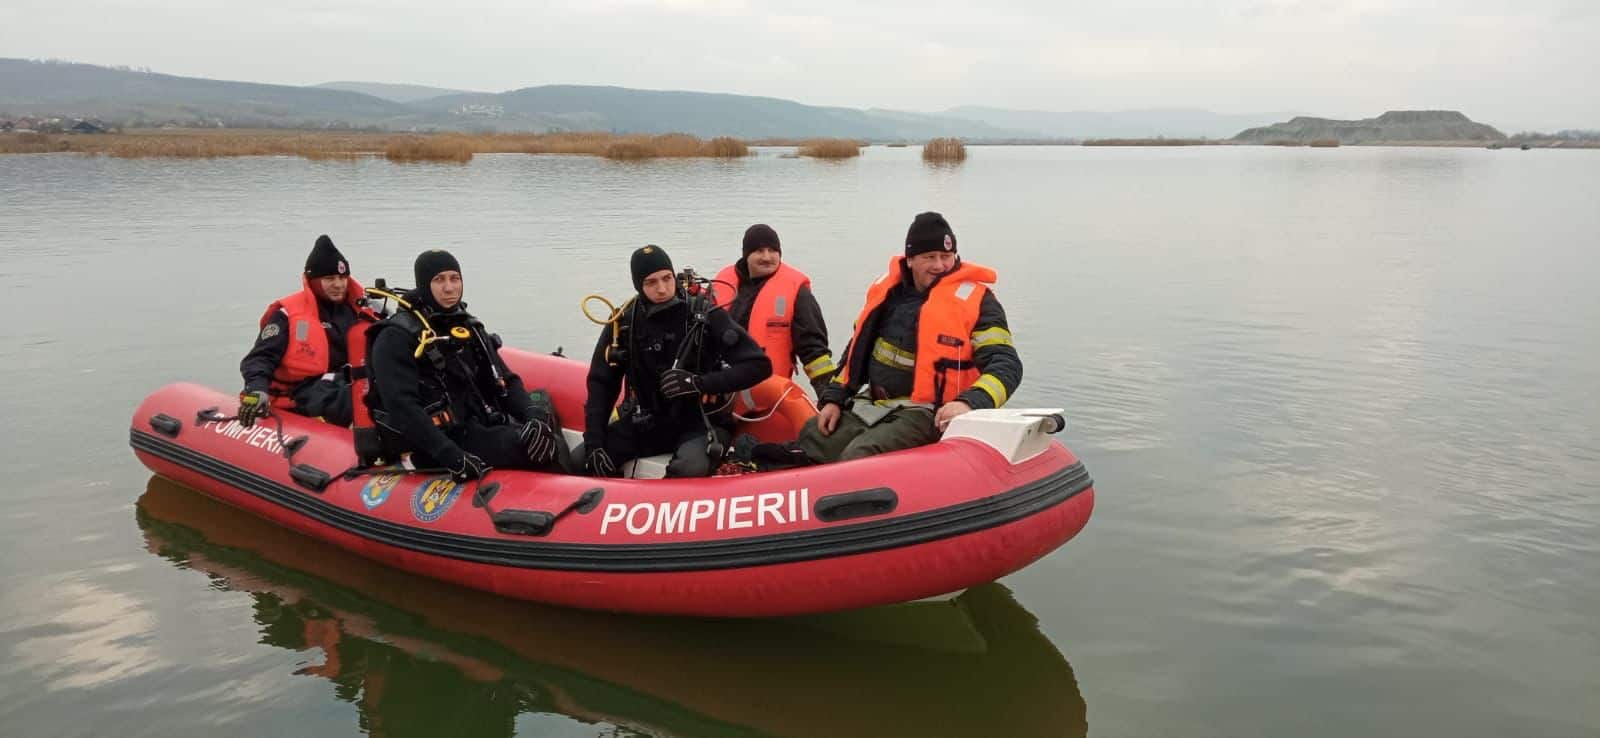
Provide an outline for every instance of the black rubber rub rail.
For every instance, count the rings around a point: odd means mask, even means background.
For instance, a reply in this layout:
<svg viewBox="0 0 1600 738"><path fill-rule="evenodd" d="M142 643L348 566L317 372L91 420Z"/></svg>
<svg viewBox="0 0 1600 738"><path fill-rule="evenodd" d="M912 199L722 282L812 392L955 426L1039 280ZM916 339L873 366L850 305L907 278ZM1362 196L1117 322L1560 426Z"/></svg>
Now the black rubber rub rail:
<svg viewBox="0 0 1600 738"><path fill-rule="evenodd" d="M1045 511L1092 487L1092 480L1080 461L1047 477L999 494L948 507L893 518L813 530L731 540L638 544L582 544L472 537L393 523L337 506L325 500L134 428L130 432L131 447L214 479L338 530L399 548L471 562L521 568L597 572L664 572L730 569L823 559L921 544L1003 525Z"/></svg>

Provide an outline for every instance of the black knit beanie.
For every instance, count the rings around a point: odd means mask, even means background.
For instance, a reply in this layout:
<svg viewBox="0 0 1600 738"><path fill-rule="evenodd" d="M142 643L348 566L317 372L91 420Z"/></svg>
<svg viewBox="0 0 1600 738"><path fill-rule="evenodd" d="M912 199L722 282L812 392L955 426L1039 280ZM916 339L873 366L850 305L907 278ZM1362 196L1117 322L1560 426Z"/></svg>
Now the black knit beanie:
<svg viewBox="0 0 1600 738"><path fill-rule="evenodd" d="M416 258L414 265L414 275L417 292L432 302L430 284L435 276L446 271L461 271L459 263L455 257L447 251L440 249L435 249L422 252Z"/></svg>
<svg viewBox="0 0 1600 738"><path fill-rule="evenodd" d="M672 270L673 266L670 257L659 246L647 245L633 252L630 261L630 267L634 288L642 294L642 284L647 277L661 270Z"/></svg>
<svg viewBox="0 0 1600 738"><path fill-rule="evenodd" d="M313 279L328 276L349 274L348 264L341 252L337 249L329 236L321 235L316 241L305 262L304 271L306 278Z"/></svg>
<svg viewBox="0 0 1600 738"><path fill-rule="evenodd" d="M765 224L756 224L749 227L743 236L742 255L747 256L756 250L765 247L769 247L781 253L781 243L778 235L773 228Z"/></svg>
<svg viewBox="0 0 1600 738"><path fill-rule="evenodd" d="M938 251L956 252L956 241L953 231L948 223L940 213L930 211L916 215L907 232L904 254L907 259L925 252Z"/></svg>

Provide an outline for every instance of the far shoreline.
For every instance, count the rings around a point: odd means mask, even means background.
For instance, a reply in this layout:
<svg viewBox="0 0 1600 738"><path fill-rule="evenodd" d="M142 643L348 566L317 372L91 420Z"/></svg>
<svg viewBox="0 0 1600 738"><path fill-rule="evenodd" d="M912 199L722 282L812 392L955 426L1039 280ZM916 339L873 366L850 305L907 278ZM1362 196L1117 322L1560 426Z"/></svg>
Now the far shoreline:
<svg viewBox="0 0 1600 738"><path fill-rule="evenodd" d="M659 158L737 158L750 155L750 147L796 147L800 156L823 158L852 158L865 146L907 147L924 145L922 141L799 138L741 140L726 136L707 140L687 134L615 134L599 132L524 134L409 133L299 129L150 128L98 133L45 133L18 131L0 133L0 154L71 153L119 158L217 158L251 156L295 156L317 160L356 160L381 157L398 162L420 161L467 162L477 153L509 153L587 155L617 160L645 160ZM1384 141L1344 143L1335 140L1254 142L1222 139L1156 138L962 140L966 146L1079 146L1100 148L1226 146L1337 148L1343 146L1517 149L1600 149L1600 142L1549 139L1481 141Z"/></svg>

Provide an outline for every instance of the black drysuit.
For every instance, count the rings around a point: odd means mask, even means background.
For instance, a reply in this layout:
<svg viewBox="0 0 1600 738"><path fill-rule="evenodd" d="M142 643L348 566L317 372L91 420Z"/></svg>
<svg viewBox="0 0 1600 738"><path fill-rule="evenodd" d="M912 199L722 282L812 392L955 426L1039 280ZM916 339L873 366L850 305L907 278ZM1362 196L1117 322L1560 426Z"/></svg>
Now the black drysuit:
<svg viewBox="0 0 1600 738"><path fill-rule="evenodd" d="M551 420L535 407L520 377L509 371L498 355L497 341L466 311L463 303L450 310L422 309L436 334L447 338L431 343L421 358L414 357L422 324L405 310L374 326L368 333L370 349L367 365L371 380L367 401L384 443L386 457L409 451L416 467L460 468L464 452L474 454L493 467L505 469L539 469L527 456L525 439L519 436L528 420ZM452 328L465 327L471 336L465 339L450 338Z"/></svg>
<svg viewBox="0 0 1600 738"><path fill-rule="evenodd" d="M585 449L603 448L618 465L631 459L673 451L667 476L684 477L707 476L715 469L706 449L706 431L697 396L668 400L659 391L660 376L682 356L682 368L697 375L700 391L712 395L730 393L755 386L771 374L771 363L762 348L723 310L708 306L699 352L683 348L691 328L691 304L681 294L662 304L650 304L641 297L623 307L625 364L611 367L605 356L612 341L612 327L603 327L593 355L587 381ZM617 422L608 422L625 380L630 390ZM725 418L713 418L725 445L732 423Z"/></svg>

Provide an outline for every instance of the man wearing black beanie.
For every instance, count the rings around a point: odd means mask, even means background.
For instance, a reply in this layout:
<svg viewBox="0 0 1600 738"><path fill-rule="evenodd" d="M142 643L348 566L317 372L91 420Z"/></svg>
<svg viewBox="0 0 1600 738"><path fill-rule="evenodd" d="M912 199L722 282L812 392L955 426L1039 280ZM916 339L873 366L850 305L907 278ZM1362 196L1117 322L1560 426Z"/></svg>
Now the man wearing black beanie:
<svg viewBox="0 0 1600 738"><path fill-rule="evenodd" d="M1021 383L1022 369L1003 310L991 287L998 278L993 269L960 260L954 231L941 213L926 212L916 215L907 231L903 253L892 258L887 272L869 287L867 298L855 324L855 332L844 353L844 365L820 398L820 412L802 431L799 444L815 462L848 460L937 442L952 419L971 410L1001 407Z"/></svg>
<svg viewBox="0 0 1600 738"><path fill-rule="evenodd" d="M410 452L414 467L444 467L459 481L480 478L492 468L559 471L564 442L552 418L534 405L521 378L511 371L499 354L499 340L466 310L460 261L446 250L430 250L419 254L414 263L415 288L398 311L368 332L370 385L366 397L386 461L393 462Z"/></svg>
<svg viewBox="0 0 1600 738"><path fill-rule="evenodd" d="M720 271L714 283L717 304L730 312L736 323L746 329L767 354L773 365L773 376L789 380L798 366L819 394L837 370L829 346L827 330L820 307L812 293L809 277L783 260L781 243L776 231L767 224L754 224L745 231L742 246L742 259Z"/></svg>
<svg viewBox="0 0 1600 738"><path fill-rule="evenodd" d="M364 341L363 332L378 317L365 307L362 286L351 278L347 261L327 235L319 236L305 261L301 289L270 304L260 319L258 338L239 366L244 382L237 414L242 425L249 427L273 407L347 426L353 421L349 378L341 369L347 365L349 340Z"/></svg>
<svg viewBox="0 0 1600 738"><path fill-rule="evenodd" d="M622 306L614 329L610 323L602 329L589 369L584 453L591 472L599 476L618 476L622 464L631 459L672 452L666 475L676 477L697 477L710 475L721 461L710 453L711 435L724 448L731 434L730 419L704 416L701 406L702 396L737 392L752 387L771 374L771 363L759 345L705 294L687 294L677 282L670 257L659 246L646 245L630 256L630 272L637 295ZM615 422L609 420L625 381L628 391Z"/></svg>

